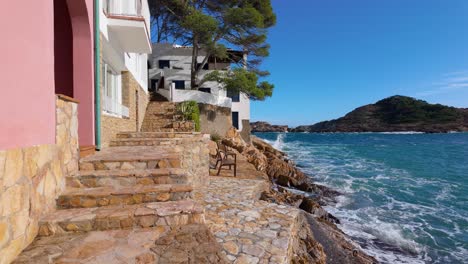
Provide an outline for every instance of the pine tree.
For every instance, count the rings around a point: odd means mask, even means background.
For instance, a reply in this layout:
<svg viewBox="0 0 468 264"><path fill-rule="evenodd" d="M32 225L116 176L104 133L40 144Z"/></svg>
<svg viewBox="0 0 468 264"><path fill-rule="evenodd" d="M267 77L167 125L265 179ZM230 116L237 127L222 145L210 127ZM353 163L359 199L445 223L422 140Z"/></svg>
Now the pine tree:
<svg viewBox="0 0 468 264"><path fill-rule="evenodd" d="M267 42L267 30L276 24L276 18L270 0L149 0L153 23L157 31L157 42L171 40L176 43L192 46L191 77L191 88L196 89L203 81L216 79L224 84L226 89L235 89L248 95L253 99L262 100L272 94L273 85L266 82L257 83L259 78L270 74L266 71L258 69L265 57L269 56L269 46ZM242 50L249 58L246 63L240 58L231 58L234 62L238 62L237 66L233 67L233 70L227 73L216 72L208 75L206 80L200 80L198 76L210 57L228 58L228 48ZM197 61L198 56L201 50L207 53L200 67ZM233 83L243 86L234 87Z"/></svg>

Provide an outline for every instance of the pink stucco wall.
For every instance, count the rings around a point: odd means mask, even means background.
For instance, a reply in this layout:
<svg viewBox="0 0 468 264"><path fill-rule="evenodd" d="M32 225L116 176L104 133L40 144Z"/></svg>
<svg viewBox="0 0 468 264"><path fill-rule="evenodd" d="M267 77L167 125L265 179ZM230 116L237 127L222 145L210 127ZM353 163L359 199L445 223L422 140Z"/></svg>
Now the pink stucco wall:
<svg viewBox="0 0 468 264"><path fill-rule="evenodd" d="M55 96L54 53L54 0L37 0L33 1L8 1L8 12L4 12L0 17L0 32L2 32L2 41L0 41L0 49L2 53L0 88L0 150L37 145L55 143ZM67 2L72 24L73 40L73 97L80 101L79 110L79 145L94 145L94 73L93 40L93 0L63 0Z"/></svg>
<svg viewBox="0 0 468 264"><path fill-rule="evenodd" d="M0 63L0 73L2 77L0 81L0 150L43 144L53 144L55 140L55 105L54 82L53 1L49 0L37 0L33 1L8 1L8 12L3 12L0 18L0 30L1 34L0 49L2 53L2 63Z"/></svg>
<svg viewBox="0 0 468 264"><path fill-rule="evenodd" d="M93 0L67 0L68 7L72 21L73 33L73 46L74 78L73 82L74 90L74 98L80 101L78 117L79 119L79 145L86 146L94 145L94 77L93 24Z"/></svg>

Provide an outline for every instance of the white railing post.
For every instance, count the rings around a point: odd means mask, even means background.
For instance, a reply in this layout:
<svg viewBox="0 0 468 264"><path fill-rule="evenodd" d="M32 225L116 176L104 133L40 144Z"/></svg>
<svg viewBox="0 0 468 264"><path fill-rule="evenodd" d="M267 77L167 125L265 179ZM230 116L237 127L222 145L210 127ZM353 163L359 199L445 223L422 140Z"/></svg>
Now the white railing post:
<svg viewBox="0 0 468 264"><path fill-rule="evenodd" d="M174 98L175 88L175 83L171 83L170 86L170 100L172 103L174 99L173 96Z"/></svg>

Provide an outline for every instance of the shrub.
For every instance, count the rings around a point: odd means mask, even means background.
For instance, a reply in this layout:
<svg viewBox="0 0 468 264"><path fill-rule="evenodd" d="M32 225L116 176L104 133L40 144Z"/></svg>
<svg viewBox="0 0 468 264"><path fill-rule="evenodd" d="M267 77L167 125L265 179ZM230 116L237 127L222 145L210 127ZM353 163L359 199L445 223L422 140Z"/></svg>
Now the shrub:
<svg viewBox="0 0 468 264"><path fill-rule="evenodd" d="M183 121L187 121L189 120L194 122L195 124L195 129L198 133L200 130L200 113L198 105L196 101L184 101L186 102L179 103L176 110L178 114L182 117Z"/></svg>

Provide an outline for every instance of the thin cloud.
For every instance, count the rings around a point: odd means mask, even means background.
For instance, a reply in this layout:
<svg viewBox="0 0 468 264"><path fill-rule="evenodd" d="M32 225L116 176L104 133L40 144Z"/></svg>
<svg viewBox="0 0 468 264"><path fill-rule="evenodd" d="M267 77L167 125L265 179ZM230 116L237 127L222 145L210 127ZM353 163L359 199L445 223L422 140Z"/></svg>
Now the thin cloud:
<svg viewBox="0 0 468 264"><path fill-rule="evenodd" d="M450 93L464 89L468 89L468 71L459 71L455 72L449 73L443 75L444 77L442 81L433 84L428 90L417 93L416 96L422 97L426 97L436 95Z"/></svg>

